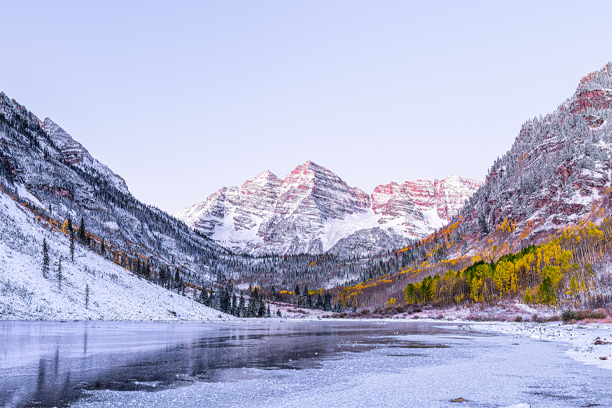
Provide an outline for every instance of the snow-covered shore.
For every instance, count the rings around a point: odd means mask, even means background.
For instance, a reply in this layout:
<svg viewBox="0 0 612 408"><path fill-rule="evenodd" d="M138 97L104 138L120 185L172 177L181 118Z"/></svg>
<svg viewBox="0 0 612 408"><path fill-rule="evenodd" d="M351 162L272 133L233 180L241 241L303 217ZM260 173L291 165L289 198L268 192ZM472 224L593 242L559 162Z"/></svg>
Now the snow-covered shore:
<svg viewBox="0 0 612 408"><path fill-rule="evenodd" d="M558 322L540 323L514 323L496 322L478 323L471 322L460 327L465 330L485 331L510 335L519 338L526 338L567 343L568 347L567 353L572 358L583 363L597 366L601 368L612 369L612 324L563 324Z"/></svg>

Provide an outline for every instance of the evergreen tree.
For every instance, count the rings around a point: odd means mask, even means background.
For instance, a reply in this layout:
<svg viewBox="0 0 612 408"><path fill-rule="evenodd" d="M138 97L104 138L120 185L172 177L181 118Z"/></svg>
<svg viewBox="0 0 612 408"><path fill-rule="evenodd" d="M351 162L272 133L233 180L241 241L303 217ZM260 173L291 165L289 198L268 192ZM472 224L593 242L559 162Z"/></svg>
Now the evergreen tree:
<svg viewBox="0 0 612 408"><path fill-rule="evenodd" d="M304 286L303 293L303 299L304 307L308 308L312 308L312 300L310 295L306 286Z"/></svg>
<svg viewBox="0 0 612 408"><path fill-rule="evenodd" d="M274 284L271 289L271 296L273 300L276 300L276 294Z"/></svg>
<svg viewBox="0 0 612 408"><path fill-rule="evenodd" d="M221 268L217 268L216 272L216 276L217 282L221 282L222 278Z"/></svg>
<svg viewBox="0 0 612 408"><path fill-rule="evenodd" d="M70 226L70 246L71 262L74 262L74 232ZM69 225L71 225L70 223L69 221Z"/></svg>
<svg viewBox="0 0 612 408"><path fill-rule="evenodd" d="M84 219L82 216L81 219L79 230L78 233L79 234L79 238L81 241L81 242L85 244L86 242L86 236Z"/></svg>
<svg viewBox="0 0 612 408"><path fill-rule="evenodd" d="M246 312L245 305L245 300L243 292L241 291L239 300L238 311L238 317L245 317Z"/></svg>
<svg viewBox="0 0 612 408"><path fill-rule="evenodd" d="M324 308L324 304L322 298L320 294L317 295L317 300L315 306L316 309L323 310Z"/></svg>
<svg viewBox="0 0 612 408"><path fill-rule="evenodd" d="M225 304L225 287L222 286L217 290L216 295L217 305L215 308L220 311L224 312L226 307Z"/></svg>
<svg viewBox="0 0 612 408"><path fill-rule="evenodd" d="M90 293L89 285L87 284L86 283L85 298L85 305L86 309L88 309Z"/></svg>
<svg viewBox="0 0 612 408"><path fill-rule="evenodd" d="M324 303L323 310L327 311L331 311L332 310L331 301L331 295L328 293L326 293L324 297Z"/></svg>
<svg viewBox="0 0 612 408"><path fill-rule="evenodd" d="M247 310L246 317L255 317L256 313L256 301L252 296L249 300L248 308Z"/></svg>
<svg viewBox="0 0 612 408"><path fill-rule="evenodd" d="M259 309L257 315L259 317L264 317L266 313L266 309L263 301L262 299L259 303Z"/></svg>
<svg viewBox="0 0 612 408"><path fill-rule="evenodd" d="M231 314L235 316L238 316L238 302L236 294L234 293L232 297L232 305Z"/></svg>
<svg viewBox="0 0 612 408"><path fill-rule="evenodd" d="M266 317L271 317L270 308L269 303L267 306L267 310Z"/></svg>
<svg viewBox="0 0 612 408"><path fill-rule="evenodd" d="M58 263L58 287L61 292L62 277L63 279L62 272L61 258L60 256Z"/></svg>
<svg viewBox="0 0 612 408"><path fill-rule="evenodd" d="M194 291L193 296L194 301L197 301L197 296L198 294L197 287L194 287Z"/></svg>
<svg viewBox="0 0 612 408"><path fill-rule="evenodd" d="M44 237L43 242L43 250L42 248L43 256L42 273L44 278L46 278L46 276L49 271L49 259L48 248L46 240Z"/></svg>
<svg viewBox="0 0 612 408"><path fill-rule="evenodd" d="M104 238L103 240L102 238L101 247L101 254L104 255L105 255L106 251Z"/></svg>
<svg viewBox="0 0 612 408"><path fill-rule="evenodd" d="M174 279L175 285L178 289L181 279L180 275L179 270L178 268L175 268L175 277Z"/></svg>
<svg viewBox="0 0 612 408"><path fill-rule="evenodd" d="M231 290L229 286L225 287L224 286L223 295L223 306L222 310L223 312L228 314L232 314L232 303L231 305L232 297Z"/></svg>
<svg viewBox="0 0 612 408"><path fill-rule="evenodd" d="M212 289L210 290L209 299L209 307L219 310L218 299L217 301L218 294Z"/></svg>
<svg viewBox="0 0 612 408"><path fill-rule="evenodd" d="M278 308L276 313L277 317L282 318L281 310L279 309Z"/></svg>

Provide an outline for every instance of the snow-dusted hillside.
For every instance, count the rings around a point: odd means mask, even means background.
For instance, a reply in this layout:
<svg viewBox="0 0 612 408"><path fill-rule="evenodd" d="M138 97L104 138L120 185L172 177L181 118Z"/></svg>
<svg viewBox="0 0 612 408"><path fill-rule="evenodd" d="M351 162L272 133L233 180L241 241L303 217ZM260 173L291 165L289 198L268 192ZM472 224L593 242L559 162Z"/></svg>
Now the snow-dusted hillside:
<svg viewBox="0 0 612 408"><path fill-rule="evenodd" d="M48 217L56 220L60 225L69 217L77 225L82 217L92 240L91 247L100 253L102 241L113 246L115 256L130 264L133 270L137 259L145 259L157 276L161 268L179 268L182 280L199 285L220 273L228 274L237 269L248 269L248 260L240 259L202 234L189 228L183 223L154 207L144 204L131 195L123 179L90 155L80 143L49 119L42 121L18 102L0 92L0 181L10 193L17 188L20 196L30 195L30 202Z"/></svg>
<svg viewBox="0 0 612 408"><path fill-rule="evenodd" d="M120 190L125 193L129 193L128 187L123 178L113 172L106 166L90 155L90 153L77 141L72 138L65 130L48 118L42 122L42 127L60 150L65 160L74 165L78 166L83 169L91 168L96 170L106 179L113 184Z"/></svg>
<svg viewBox="0 0 612 408"><path fill-rule="evenodd" d="M485 186L478 190L462 211L463 221L459 233L487 235L506 221L516 223L516 229L511 239L521 236L532 242L557 230L579 222L589 216L594 204L609 201L612 175L612 126L612 62L601 69L582 78L574 95L563 103L552 113L527 121L522 127L511 149L494 163L489 172ZM594 218L606 215L602 213Z"/></svg>
<svg viewBox="0 0 612 408"><path fill-rule="evenodd" d="M478 181L456 176L433 182L422 180L378 186L371 195L355 187L350 187L330 170L309 161L299 166L282 180L267 171L244 183L241 188L235 187L223 188L202 202L186 208L175 214L176 218L199 230L222 245L237 251L253 254L274 253L278 254L319 253L330 251L338 254L358 252L367 253L401 247L412 240L424 237L444 225L459 212L464 203L482 183Z"/></svg>
<svg viewBox="0 0 612 408"><path fill-rule="evenodd" d="M186 297L162 288L143 279L78 244L75 245L75 260L71 263L68 237L62 233L45 228L47 222L36 219L33 213L5 193L0 191L0 319L46 319L57 320L91 319L112 320L172 320L179 319L202 320L219 320L220 313ZM43 238L49 244L50 270L46 278L42 277L42 254ZM62 269L61 290L58 278L58 262L61 258ZM89 286L89 306L85 307L86 290ZM232 317L223 315L224 320ZM26 195L25 188L19 188Z"/></svg>

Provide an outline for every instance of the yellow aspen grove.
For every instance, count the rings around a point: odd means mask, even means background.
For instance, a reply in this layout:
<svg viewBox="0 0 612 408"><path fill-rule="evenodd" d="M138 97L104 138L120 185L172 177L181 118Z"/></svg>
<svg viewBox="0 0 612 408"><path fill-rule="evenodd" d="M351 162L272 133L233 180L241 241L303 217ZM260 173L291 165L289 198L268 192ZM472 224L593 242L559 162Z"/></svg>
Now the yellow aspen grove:
<svg viewBox="0 0 612 408"><path fill-rule="evenodd" d="M69 232L69 221L66 219L63 223L61 228L63 233L68 234Z"/></svg>
<svg viewBox="0 0 612 408"><path fill-rule="evenodd" d="M612 219L605 218L599 225L588 222L566 229L539 246L530 246L522 248L519 252L507 253L494 259L493 254L499 252L499 248L510 248L506 246L499 246L491 239L489 243L494 248L484 250L471 259L471 263L456 272L449 268L452 264L448 261L429 264L422 264L420 268L405 269L404 273L422 277L420 281L412 281L405 286L404 295L406 302L415 303L427 302L440 306L464 303L488 303L505 299L519 299L525 302L559 307L568 306L575 307L600 296L606 296L597 285L598 276L593 265L600 265L612 251L612 247L607 243L612 242ZM499 227L509 229L512 224L505 220ZM426 271L432 271L430 276L423 276Z"/></svg>

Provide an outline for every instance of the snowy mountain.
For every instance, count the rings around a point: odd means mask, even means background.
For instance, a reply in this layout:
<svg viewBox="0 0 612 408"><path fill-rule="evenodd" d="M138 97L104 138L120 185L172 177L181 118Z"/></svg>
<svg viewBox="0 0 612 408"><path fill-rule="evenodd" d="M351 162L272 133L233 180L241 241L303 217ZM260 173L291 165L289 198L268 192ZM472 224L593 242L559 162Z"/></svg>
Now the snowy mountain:
<svg viewBox="0 0 612 408"><path fill-rule="evenodd" d="M127 254L141 254L156 264L171 263L172 257L178 262L192 264L191 271L207 269L194 264L196 258L213 258L228 252L202 235L198 234L158 209L141 203L131 195L123 179L91 156L85 148L49 119L42 121L15 101L0 92L0 173L6 184L6 190L14 190L17 195L30 197L30 203L61 223L69 217L76 224L83 217L88 231L97 237L119 247Z"/></svg>
<svg viewBox="0 0 612 408"><path fill-rule="evenodd" d="M462 211L463 220L459 233L469 235L486 235L497 230L506 221L517 225L510 239L518 238L533 242L557 230L589 218L595 220L600 218L610 209L612 136L612 63L608 63L602 70L594 72L582 78L574 95L548 115L530 120L523 125L511 149L493 164L488 174L486 184L476 192Z"/></svg>
<svg viewBox="0 0 612 408"><path fill-rule="evenodd" d="M402 184L392 183L376 187L372 196L372 211L377 225L371 228L364 228L340 239L329 251L335 254L340 255L354 252L361 253L376 253L384 250L395 249L416 239L427 237L435 230L447 225L450 220L459 213L466 201L483 183L478 181L458 176L450 176L442 180L431 181L420 179L414 182L406 182Z"/></svg>
<svg viewBox="0 0 612 408"><path fill-rule="evenodd" d="M248 272L253 261L239 257L159 209L142 203L131 195L124 180L90 155L84 147L48 118L42 121L17 102L0 93L0 202L0 233L2 237L0 256L4 258L0 270L0 318L60 318L88 318L162 319L177 317L189 318L210 317L210 310L190 300L186 302L176 296L180 288L213 287L213 283L242 272ZM65 288L60 291L58 282L41 274L43 237L47 240L52 264L49 269L59 268L59 256L64 260ZM100 307L86 312L83 308L83 283L92 287L92 298ZM78 231L74 263L68 264L69 231ZM103 293L110 298L94 300ZM158 299L160 303L152 306L151 299ZM159 285L175 291L174 295Z"/></svg>
<svg viewBox="0 0 612 408"><path fill-rule="evenodd" d="M461 208L463 204L482 183L477 181L457 176L451 176L443 180L393 183L376 187L373 194L367 194L358 188L349 186L331 171L310 161L294 169L283 181L267 170L239 187L225 187L210 196L204 201L181 210L175 217L210 237L221 245L238 252L257 254L273 253L277 254L322 253L329 251L340 254L348 251L361 253L374 252L399 247L414 239L424 237L447 223Z"/></svg>

